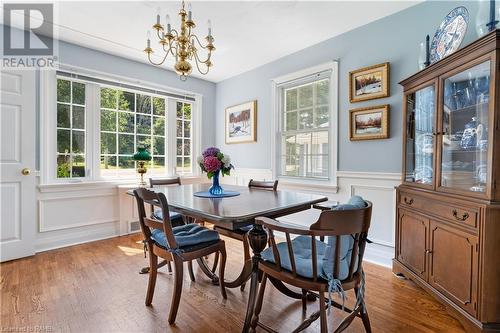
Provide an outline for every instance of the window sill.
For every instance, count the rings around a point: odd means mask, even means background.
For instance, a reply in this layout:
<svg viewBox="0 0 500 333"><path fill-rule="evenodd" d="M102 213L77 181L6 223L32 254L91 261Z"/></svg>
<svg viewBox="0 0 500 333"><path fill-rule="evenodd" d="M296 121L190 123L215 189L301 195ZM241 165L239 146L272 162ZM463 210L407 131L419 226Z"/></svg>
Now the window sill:
<svg viewBox="0 0 500 333"><path fill-rule="evenodd" d="M121 186L138 187L138 179L114 179L112 180L90 181L74 182L43 184L38 185L39 193L54 193L58 192L79 191L111 189L116 189ZM181 182L185 184L190 184L202 182L205 177L199 176L181 176Z"/></svg>

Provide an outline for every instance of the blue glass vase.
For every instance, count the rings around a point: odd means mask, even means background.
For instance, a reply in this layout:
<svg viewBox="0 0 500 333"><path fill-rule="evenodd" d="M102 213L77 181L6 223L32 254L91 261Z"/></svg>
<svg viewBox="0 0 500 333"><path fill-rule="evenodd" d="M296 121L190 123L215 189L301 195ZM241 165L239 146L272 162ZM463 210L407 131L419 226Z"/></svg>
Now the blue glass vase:
<svg viewBox="0 0 500 333"><path fill-rule="evenodd" d="M223 190L219 183L219 180L220 170L219 170L215 172L212 178L212 185L209 189L209 193L212 195L222 195L224 191Z"/></svg>

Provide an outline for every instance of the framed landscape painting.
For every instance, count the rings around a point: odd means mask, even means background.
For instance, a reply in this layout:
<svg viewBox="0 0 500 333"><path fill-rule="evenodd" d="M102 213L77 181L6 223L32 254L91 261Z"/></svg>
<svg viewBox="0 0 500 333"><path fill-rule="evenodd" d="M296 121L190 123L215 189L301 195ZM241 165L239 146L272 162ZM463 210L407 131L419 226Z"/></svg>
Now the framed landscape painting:
<svg viewBox="0 0 500 333"><path fill-rule="evenodd" d="M236 143L243 143L256 142L256 138L257 124L256 120L257 102L256 100L225 108L225 141L227 144Z"/></svg>
<svg viewBox="0 0 500 333"><path fill-rule="evenodd" d="M350 141L364 140L384 139L389 137L389 105L380 105L382 106L377 106L350 110Z"/></svg>
<svg viewBox="0 0 500 333"><path fill-rule="evenodd" d="M389 62L381 64L367 67L356 70L349 73L350 101L352 103L361 101L387 97L389 96Z"/></svg>

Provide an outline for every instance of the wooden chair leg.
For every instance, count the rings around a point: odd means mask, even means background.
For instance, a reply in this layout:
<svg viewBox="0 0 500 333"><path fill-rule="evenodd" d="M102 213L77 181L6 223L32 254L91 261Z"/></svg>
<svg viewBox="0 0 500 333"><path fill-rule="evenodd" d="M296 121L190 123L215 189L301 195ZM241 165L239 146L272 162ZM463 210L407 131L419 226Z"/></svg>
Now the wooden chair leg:
<svg viewBox="0 0 500 333"><path fill-rule="evenodd" d="M212 267L212 271L214 274L217 268L219 259L219 252L216 252L214 256L214 262Z"/></svg>
<svg viewBox="0 0 500 333"><path fill-rule="evenodd" d="M307 309L307 298L308 290L304 289L302 289L302 308L305 313Z"/></svg>
<svg viewBox="0 0 500 333"><path fill-rule="evenodd" d="M326 308L324 292L322 291L319 292L320 312L320 332L323 333L327 333L328 331L327 327Z"/></svg>
<svg viewBox="0 0 500 333"><path fill-rule="evenodd" d="M157 277L158 263L158 258L156 254L155 255L151 249L149 252L150 264L149 275L149 279L145 304L147 306L151 305L153 297L156 281Z"/></svg>
<svg viewBox="0 0 500 333"><path fill-rule="evenodd" d="M171 263L169 260L167 263L168 268L168 272L171 273L172 273L172 268Z"/></svg>
<svg viewBox="0 0 500 333"><path fill-rule="evenodd" d="M169 324L173 324L175 321L180 301L181 297L183 280L183 264L182 259L174 258L174 263L175 269L174 274L175 278L174 287L168 320Z"/></svg>
<svg viewBox="0 0 500 333"><path fill-rule="evenodd" d="M364 328L366 333L371 333L371 327L369 318L368 313L366 309L366 304L365 306L363 302L360 306L361 306L361 308L360 313ZM359 289L360 288L356 287L354 289L356 296L357 297Z"/></svg>
<svg viewBox="0 0 500 333"><path fill-rule="evenodd" d="M243 238L244 259L244 262L251 259L250 253L250 249L248 240L248 236L245 234ZM244 291L246 283L242 283L239 290Z"/></svg>
<svg viewBox="0 0 500 333"><path fill-rule="evenodd" d="M220 257L219 278L219 283L221 291L222 297L227 300L227 295L225 287L224 276L226 261L227 257L225 247L225 245L222 245L222 248L217 253L221 252L220 253Z"/></svg>
<svg viewBox="0 0 500 333"><path fill-rule="evenodd" d="M194 282L195 282L195 277L193 269L192 261L188 261L188 269L191 281Z"/></svg>
<svg viewBox="0 0 500 333"><path fill-rule="evenodd" d="M253 316L250 327L251 332L255 332L255 330L258 324L259 319L259 315L262 309L264 292L265 290L267 280L267 276L264 272L260 286L259 291L256 302Z"/></svg>

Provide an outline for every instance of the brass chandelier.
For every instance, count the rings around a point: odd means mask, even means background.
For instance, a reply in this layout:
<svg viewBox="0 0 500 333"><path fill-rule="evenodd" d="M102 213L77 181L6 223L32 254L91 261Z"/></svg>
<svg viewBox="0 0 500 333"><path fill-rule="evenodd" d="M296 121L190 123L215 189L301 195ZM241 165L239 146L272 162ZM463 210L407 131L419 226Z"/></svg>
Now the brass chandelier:
<svg viewBox="0 0 500 333"><path fill-rule="evenodd" d="M148 30L147 39L147 45L144 50L147 54L149 62L158 66L162 65L170 54L174 57L176 62L174 68L182 81L185 81L192 70L192 62L194 62L198 70L202 75L206 75L213 65L211 58L212 53L215 49L213 44L214 40L211 30L211 21L208 19L208 33L205 39L207 43L204 47L197 35L191 31L195 28L195 24L192 18L191 4L188 5L188 9L186 12L184 0L182 3L182 7L179 12L181 20L180 30L172 29L169 15L165 15L166 23L166 30L160 20L160 14L158 11L156 23L152 26L156 33L163 52L165 53L160 62L154 62L151 58L154 51L151 47L150 34ZM205 60L201 60L198 53L199 48L206 51L207 55Z"/></svg>

